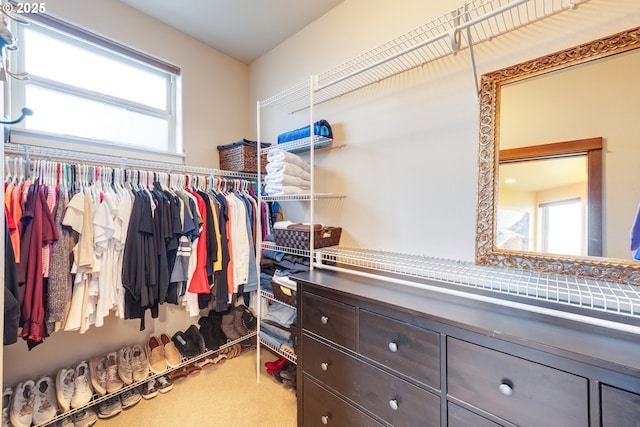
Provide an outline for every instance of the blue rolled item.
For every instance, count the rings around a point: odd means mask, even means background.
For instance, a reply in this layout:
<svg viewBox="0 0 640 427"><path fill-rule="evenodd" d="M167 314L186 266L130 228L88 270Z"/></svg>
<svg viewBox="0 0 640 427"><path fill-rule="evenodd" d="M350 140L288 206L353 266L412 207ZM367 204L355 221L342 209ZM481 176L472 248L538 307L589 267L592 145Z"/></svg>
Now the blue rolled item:
<svg viewBox="0 0 640 427"><path fill-rule="evenodd" d="M310 125L305 127L301 128L280 134L278 137L278 144L280 144L292 141L310 137ZM320 136L332 139L332 132L330 124L325 120L320 120L314 123L314 134Z"/></svg>

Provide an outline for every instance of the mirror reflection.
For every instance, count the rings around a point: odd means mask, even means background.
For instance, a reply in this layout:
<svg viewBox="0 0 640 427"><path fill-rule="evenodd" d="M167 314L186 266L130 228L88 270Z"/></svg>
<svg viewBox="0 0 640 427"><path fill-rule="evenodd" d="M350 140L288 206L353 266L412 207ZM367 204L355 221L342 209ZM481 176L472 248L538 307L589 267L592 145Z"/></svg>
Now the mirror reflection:
<svg viewBox="0 0 640 427"><path fill-rule="evenodd" d="M603 201L599 211L589 210L588 180L583 156L580 167L578 158L504 164L500 154L498 174L498 203L495 248L577 256L597 256L633 260L630 238L630 232L640 200L640 171L635 160L640 159L640 145L637 140L640 134L639 107L637 101L640 97L640 50L637 49L503 85L500 90L499 125L499 152L509 149L536 146L547 141L572 140L598 135L602 136L604 144L602 177ZM523 222L528 221L527 239L510 237L518 214ZM602 241L593 242L601 236L590 236L588 221L594 215L601 217ZM567 217L565 226L554 225L566 213ZM506 183L511 174L516 182ZM526 206L522 206L525 196L529 201Z"/></svg>

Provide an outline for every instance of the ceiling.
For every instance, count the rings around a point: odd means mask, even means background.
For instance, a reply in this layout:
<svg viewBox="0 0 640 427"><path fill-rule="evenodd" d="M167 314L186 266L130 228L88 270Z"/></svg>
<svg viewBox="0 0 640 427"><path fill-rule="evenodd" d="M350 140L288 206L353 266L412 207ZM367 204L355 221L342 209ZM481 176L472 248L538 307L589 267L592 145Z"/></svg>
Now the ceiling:
<svg viewBox="0 0 640 427"><path fill-rule="evenodd" d="M128 5L244 63L249 64L272 49L343 1L342 0L159 0L119 0Z"/></svg>

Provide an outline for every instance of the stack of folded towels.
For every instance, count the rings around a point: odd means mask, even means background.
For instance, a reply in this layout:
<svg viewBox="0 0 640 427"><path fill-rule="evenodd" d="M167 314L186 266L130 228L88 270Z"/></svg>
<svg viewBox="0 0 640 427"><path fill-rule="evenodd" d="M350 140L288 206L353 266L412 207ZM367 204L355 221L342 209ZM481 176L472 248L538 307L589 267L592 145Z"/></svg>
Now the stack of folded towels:
<svg viewBox="0 0 640 427"><path fill-rule="evenodd" d="M289 194L305 194L310 192L310 165L297 155L276 148L269 151L267 156L268 162L266 168L267 174L265 177L265 182L266 186L265 190L268 195L273 196Z"/></svg>

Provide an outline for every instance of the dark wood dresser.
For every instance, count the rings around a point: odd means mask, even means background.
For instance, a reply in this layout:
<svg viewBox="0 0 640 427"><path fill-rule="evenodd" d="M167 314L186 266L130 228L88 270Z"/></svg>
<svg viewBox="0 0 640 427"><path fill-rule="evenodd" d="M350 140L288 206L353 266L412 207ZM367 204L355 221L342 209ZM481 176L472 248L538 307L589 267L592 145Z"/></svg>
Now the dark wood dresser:
<svg viewBox="0 0 640 427"><path fill-rule="evenodd" d="M317 270L292 277L298 282L298 381L298 426L322 426L356 427L365 426L444 426L467 427L499 426L570 427L600 426L609 427L640 426L640 335L477 300L346 274Z"/></svg>

